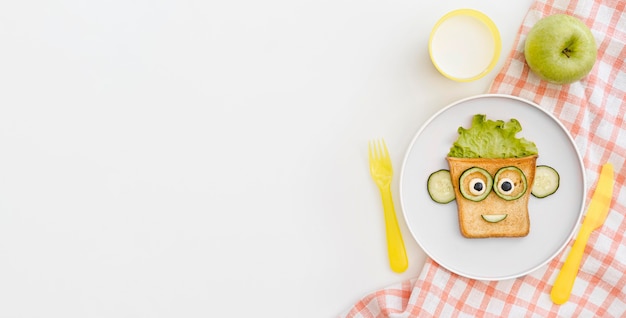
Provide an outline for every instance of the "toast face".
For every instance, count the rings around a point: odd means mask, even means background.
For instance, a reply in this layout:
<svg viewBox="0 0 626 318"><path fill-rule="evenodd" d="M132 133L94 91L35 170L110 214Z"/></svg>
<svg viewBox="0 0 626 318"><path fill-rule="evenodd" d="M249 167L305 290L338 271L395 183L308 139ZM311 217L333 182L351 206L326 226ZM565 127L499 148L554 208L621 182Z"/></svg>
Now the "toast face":
<svg viewBox="0 0 626 318"><path fill-rule="evenodd" d="M492 159L488 158L465 158L447 157L452 182L455 192L460 230L463 236L470 238L509 237L522 237L528 235L530 228L530 221L528 211L528 203L535 175L537 155L520 158ZM485 198L477 202L466 198L461 192L461 187L467 189L470 185L468 179L477 179L473 177L461 179L462 173L474 167L484 169L493 179L499 171L504 171L506 167L515 167L514 171L519 175L520 170L526 179L525 192L517 198L508 197L505 199L498 195L495 188L499 186L497 180L493 183L493 187ZM497 222L487 222L482 215L502 215L506 213L506 218ZM523 185L517 183L515 189L521 190ZM513 175L510 179L516 180Z"/></svg>

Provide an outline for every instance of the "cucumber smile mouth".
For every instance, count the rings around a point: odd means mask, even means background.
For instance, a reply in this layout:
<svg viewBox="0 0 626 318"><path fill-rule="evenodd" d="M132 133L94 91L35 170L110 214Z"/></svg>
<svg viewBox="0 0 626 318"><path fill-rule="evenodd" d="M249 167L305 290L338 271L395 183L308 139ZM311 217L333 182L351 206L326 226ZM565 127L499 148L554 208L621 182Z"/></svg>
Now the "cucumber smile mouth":
<svg viewBox="0 0 626 318"><path fill-rule="evenodd" d="M493 223L497 223L503 221L509 215L507 214L482 214L481 216L486 222Z"/></svg>

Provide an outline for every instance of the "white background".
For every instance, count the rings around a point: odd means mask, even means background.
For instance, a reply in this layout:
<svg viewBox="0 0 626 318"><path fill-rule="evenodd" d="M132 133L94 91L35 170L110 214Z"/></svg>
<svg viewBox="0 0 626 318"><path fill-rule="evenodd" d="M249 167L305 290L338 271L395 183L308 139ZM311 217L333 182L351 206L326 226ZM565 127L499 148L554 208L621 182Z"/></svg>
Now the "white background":
<svg viewBox="0 0 626 318"><path fill-rule="evenodd" d="M280 0L258 1L27 1L0 3L0 317L334 317L369 292L418 275L426 257L409 234L401 215L396 178L392 186L411 265L404 274L392 273L387 263L382 209L377 188L370 179L367 160L367 140L385 137L398 173L407 146L421 125L439 109L459 99L485 92L512 47L518 29L532 1L471 0L423 1L292 1ZM455 83L438 74L428 58L427 43L431 27L446 12L459 8L475 8L489 15L498 26L503 39L502 55L495 71L475 83Z"/></svg>

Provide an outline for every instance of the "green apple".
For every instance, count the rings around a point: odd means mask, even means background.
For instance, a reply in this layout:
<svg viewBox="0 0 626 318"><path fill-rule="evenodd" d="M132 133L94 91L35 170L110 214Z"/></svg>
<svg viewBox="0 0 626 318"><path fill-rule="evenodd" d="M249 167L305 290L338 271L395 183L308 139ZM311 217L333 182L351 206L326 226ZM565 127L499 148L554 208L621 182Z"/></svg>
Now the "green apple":
<svg viewBox="0 0 626 318"><path fill-rule="evenodd" d="M580 80L590 72L595 63L597 55L597 46L594 38L589 28L580 20L572 16L564 14L556 14L540 19L532 28L527 35L524 49L525 59L531 70L544 80L554 83L561 84L571 83Z"/></svg>

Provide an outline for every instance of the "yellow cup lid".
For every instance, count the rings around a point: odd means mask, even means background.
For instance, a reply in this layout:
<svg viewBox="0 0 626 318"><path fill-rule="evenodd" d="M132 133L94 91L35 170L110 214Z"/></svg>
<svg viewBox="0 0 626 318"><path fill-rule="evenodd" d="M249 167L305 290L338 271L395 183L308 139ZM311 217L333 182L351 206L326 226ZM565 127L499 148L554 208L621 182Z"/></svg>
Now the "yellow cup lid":
<svg viewBox="0 0 626 318"><path fill-rule="evenodd" d="M431 60L437 70L446 77L459 82L467 82L479 79L489 73L497 64L501 50L501 39L500 34L494 22L482 12L471 9L459 9L450 12L441 17L432 29L429 40L429 52Z"/></svg>

